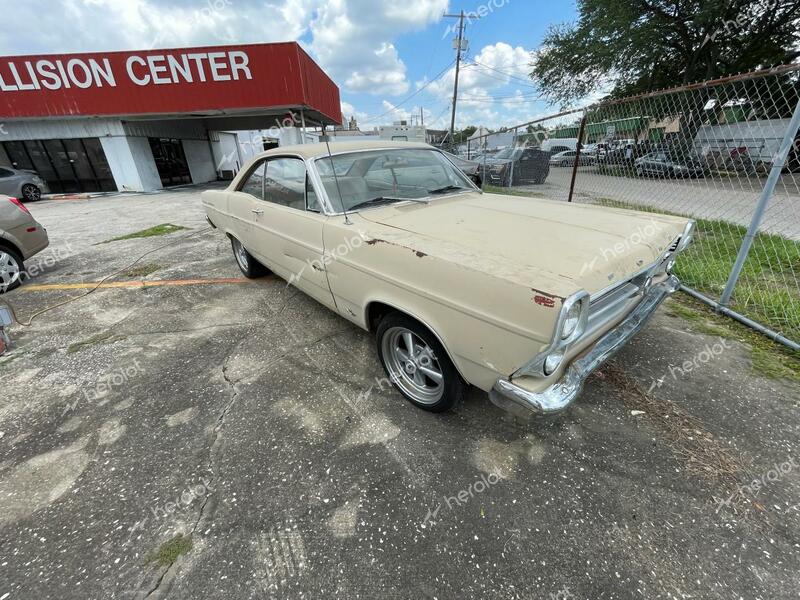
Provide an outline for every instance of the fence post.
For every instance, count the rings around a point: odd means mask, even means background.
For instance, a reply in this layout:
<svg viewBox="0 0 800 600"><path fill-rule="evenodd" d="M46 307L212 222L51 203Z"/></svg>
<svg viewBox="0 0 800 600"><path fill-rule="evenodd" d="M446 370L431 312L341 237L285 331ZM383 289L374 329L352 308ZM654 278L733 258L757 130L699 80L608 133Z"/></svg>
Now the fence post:
<svg viewBox="0 0 800 600"><path fill-rule="evenodd" d="M770 173L762 191L748 230L741 247L732 271L720 300L721 305L727 307L729 303L742 271L744 265L764 216L765 211L777 185L800 126L800 99L796 108L779 150L773 161Z"/></svg>
<svg viewBox="0 0 800 600"><path fill-rule="evenodd" d="M585 111L581 121L578 134L578 140L576 146L576 154L573 166L568 200L568 202L572 202L578 169L581 156L581 151L584 143L582 142L588 115L588 111Z"/></svg>

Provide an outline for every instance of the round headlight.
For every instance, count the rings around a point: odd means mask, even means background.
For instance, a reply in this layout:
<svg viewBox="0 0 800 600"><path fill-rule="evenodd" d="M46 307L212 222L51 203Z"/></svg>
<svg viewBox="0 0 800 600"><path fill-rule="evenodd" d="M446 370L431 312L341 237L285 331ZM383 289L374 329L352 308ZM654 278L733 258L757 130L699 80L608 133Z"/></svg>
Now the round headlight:
<svg viewBox="0 0 800 600"><path fill-rule="evenodd" d="M564 354L561 352L554 352L547 356L544 365L544 373L548 376L555 372L561 364L564 358Z"/></svg>
<svg viewBox="0 0 800 600"><path fill-rule="evenodd" d="M581 302L575 302L568 311L563 323L562 332L562 339L566 339L573 335L577 329L580 323L582 306Z"/></svg>

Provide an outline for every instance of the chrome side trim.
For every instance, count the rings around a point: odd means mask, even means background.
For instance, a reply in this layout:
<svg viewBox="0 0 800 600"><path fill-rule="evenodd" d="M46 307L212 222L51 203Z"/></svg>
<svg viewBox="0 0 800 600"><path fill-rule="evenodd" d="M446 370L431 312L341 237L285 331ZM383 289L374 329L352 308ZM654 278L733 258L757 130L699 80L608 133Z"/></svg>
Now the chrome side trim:
<svg viewBox="0 0 800 600"><path fill-rule="evenodd" d="M664 281L650 288L641 302L622 323L598 340L589 351L570 365L562 379L541 392L531 392L504 378L498 380L490 393L490 400L500 408L521 416L556 414L568 408L581 392L586 379L593 372L609 359L635 335L642 329L664 299L680 288L680 281L673 275Z"/></svg>

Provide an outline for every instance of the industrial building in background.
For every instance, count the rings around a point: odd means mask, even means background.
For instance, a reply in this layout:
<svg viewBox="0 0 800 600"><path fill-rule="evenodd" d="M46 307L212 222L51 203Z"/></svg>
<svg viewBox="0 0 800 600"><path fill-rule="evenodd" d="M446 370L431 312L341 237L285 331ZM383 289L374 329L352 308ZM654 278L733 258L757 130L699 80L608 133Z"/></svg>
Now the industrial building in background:
<svg viewBox="0 0 800 600"><path fill-rule="evenodd" d="M222 46L177 49L55 55L0 57L0 166L37 172L52 193L112 191L151 191L171 186L232 178L251 155L279 144L305 142L305 129L339 125L342 121L339 88L296 42L286 43Z"/></svg>

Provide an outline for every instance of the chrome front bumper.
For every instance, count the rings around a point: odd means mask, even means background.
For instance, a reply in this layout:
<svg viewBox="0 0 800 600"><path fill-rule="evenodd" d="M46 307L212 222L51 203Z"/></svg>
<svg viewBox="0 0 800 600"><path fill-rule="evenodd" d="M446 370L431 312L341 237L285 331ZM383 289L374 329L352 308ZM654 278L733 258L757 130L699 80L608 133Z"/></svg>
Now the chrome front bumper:
<svg viewBox="0 0 800 600"><path fill-rule="evenodd" d="M570 365L561 380L540 392L532 392L514 383L508 379L501 379L497 381L490 393L490 400L500 408L521 416L536 414L542 415L559 413L569 407L579 395L588 376L614 355L623 346L644 326L660 304L670 295L679 289L680 281L674 276L670 276L662 282L651 287L640 302L623 321L596 341L594 345Z"/></svg>

